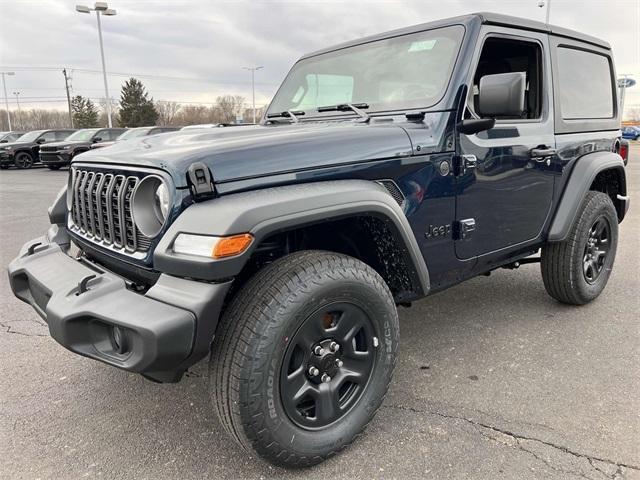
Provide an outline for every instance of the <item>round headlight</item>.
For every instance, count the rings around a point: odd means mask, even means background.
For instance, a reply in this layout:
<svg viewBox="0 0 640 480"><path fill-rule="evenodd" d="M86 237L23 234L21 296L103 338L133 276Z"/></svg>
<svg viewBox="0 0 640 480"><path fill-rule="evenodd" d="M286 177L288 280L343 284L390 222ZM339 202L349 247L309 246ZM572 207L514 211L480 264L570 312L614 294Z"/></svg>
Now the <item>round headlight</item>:
<svg viewBox="0 0 640 480"><path fill-rule="evenodd" d="M154 197L155 199L155 204L156 214L161 222L164 223L168 215L170 206L170 200L168 188L167 188L165 183L160 183L160 185L156 188Z"/></svg>
<svg viewBox="0 0 640 480"><path fill-rule="evenodd" d="M135 224L142 234L151 238L159 234L167 219L171 204L171 196L168 188L164 181L159 177L151 175L146 177L138 183L133 194L132 203L132 213Z"/></svg>

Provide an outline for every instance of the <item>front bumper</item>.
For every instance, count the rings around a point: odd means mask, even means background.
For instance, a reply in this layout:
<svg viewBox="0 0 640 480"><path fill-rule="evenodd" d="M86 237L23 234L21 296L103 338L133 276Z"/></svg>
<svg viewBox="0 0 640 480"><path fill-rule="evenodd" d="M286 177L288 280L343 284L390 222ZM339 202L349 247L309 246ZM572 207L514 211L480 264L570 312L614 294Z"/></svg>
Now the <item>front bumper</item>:
<svg viewBox="0 0 640 480"><path fill-rule="evenodd" d="M57 152L52 152L40 153L40 161L46 166L50 166L58 165L62 166L67 165L71 162L72 156L71 152L65 151L59 151Z"/></svg>
<svg viewBox="0 0 640 480"><path fill-rule="evenodd" d="M13 152L5 151L0 151L0 165L13 165L15 160L14 157Z"/></svg>
<svg viewBox="0 0 640 480"><path fill-rule="evenodd" d="M66 244L48 240L52 235L27 242L9 266L10 283L15 296L32 306L47 323L52 337L69 350L128 371L140 373L155 380L169 382L179 380L186 368L203 358L208 352L225 296L231 283L205 283L164 275L144 294L136 292L125 279L90 262L72 258L63 251ZM53 227L56 239L66 237L66 232Z"/></svg>

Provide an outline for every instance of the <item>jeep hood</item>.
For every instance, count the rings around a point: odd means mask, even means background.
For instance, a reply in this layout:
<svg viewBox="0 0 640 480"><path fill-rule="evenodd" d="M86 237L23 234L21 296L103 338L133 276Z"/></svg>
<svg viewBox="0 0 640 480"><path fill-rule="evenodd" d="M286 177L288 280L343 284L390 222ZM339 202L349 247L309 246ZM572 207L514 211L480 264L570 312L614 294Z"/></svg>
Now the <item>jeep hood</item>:
<svg viewBox="0 0 640 480"><path fill-rule="evenodd" d="M185 186L188 167L195 162L201 162L208 166L216 183L248 178L389 158L409 156L413 151L407 131L394 124L372 125L344 122L340 123L314 123L272 126L252 126L197 130L186 130L116 142L108 148L92 149L76 161L84 163L88 162L130 165L164 169L171 173L177 186Z"/></svg>

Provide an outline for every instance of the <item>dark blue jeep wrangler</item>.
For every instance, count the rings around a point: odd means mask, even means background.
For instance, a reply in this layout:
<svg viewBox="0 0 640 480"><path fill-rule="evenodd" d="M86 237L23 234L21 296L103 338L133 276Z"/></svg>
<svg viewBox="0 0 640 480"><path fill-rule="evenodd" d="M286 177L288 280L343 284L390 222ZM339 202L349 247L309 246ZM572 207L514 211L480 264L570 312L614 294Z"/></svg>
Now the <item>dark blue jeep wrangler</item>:
<svg viewBox="0 0 640 480"><path fill-rule="evenodd" d="M387 390L397 357L399 336L397 307L494 269L540 261L543 282L550 295L561 302L580 306L596 298L604 290L614 262L619 226L629 206L623 162L619 154L621 132L612 55L609 45L599 39L537 22L484 13L430 23L365 38L306 55L295 64L272 101L259 126L185 131L132 140L83 154L72 163L68 184L49 211L51 226L46 235L27 243L8 269L15 295L29 304L47 321L52 337L71 351L162 382L177 382L189 367L211 353L211 396L225 430L241 444L277 465L300 466L316 464L349 444L373 417Z"/></svg>

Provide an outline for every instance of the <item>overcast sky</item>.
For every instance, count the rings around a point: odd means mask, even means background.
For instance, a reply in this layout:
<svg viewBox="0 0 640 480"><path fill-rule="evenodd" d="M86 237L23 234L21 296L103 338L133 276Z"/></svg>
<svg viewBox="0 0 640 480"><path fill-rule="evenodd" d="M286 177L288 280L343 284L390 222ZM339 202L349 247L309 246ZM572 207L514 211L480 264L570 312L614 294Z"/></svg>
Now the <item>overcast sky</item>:
<svg viewBox="0 0 640 480"><path fill-rule="evenodd" d="M396 28L476 11L492 11L544 21L544 8L537 7L539 0L305 1L195 1L110 0L109 6L117 10L117 17L103 17L103 32L111 98L118 98L122 82L133 75L141 79L154 99L199 103L213 102L216 96L223 94L240 94L251 100L250 73L240 67L256 65L265 66L256 74L256 93L258 105L268 101L294 61L304 53L347 40ZM15 105L14 91L18 91L25 107L65 108L64 80L60 70L65 66L72 74L73 93L98 99L104 97L95 16L75 12L76 0L0 0L0 70L14 70L17 74L6 79L12 109ZM613 46L618 74L633 73L639 85L628 90L627 105L640 106L640 32L640 0L551 0L551 23L581 31L607 40Z"/></svg>

